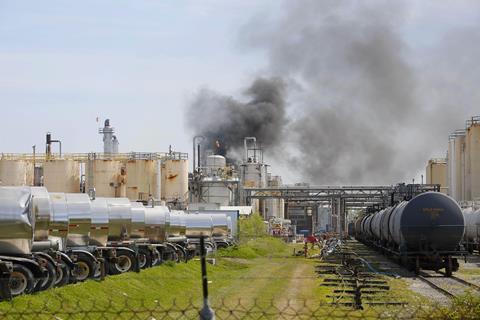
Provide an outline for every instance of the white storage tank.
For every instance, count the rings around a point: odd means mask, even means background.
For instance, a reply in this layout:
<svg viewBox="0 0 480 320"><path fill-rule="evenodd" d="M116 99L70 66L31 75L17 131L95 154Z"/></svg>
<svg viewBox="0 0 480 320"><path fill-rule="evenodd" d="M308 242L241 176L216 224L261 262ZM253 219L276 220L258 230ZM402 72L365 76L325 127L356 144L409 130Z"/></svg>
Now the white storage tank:
<svg viewBox="0 0 480 320"><path fill-rule="evenodd" d="M156 160L129 160L126 164L126 173L127 177L126 182L126 195L131 201L142 200L148 200L149 196L150 195L154 196L156 193Z"/></svg>
<svg viewBox="0 0 480 320"><path fill-rule="evenodd" d="M164 169L162 173L163 177L162 192L165 202L186 202L188 195L188 161L184 159L169 159L164 161L163 167Z"/></svg>
<svg viewBox="0 0 480 320"><path fill-rule="evenodd" d="M0 159L0 186L33 186L34 168L32 162L24 160L14 160Z"/></svg>
<svg viewBox="0 0 480 320"><path fill-rule="evenodd" d="M242 183L244 187L256 188L261 187L266 187L267 182L266 181L266 165L259 163L247 163L242 164L241 169L242 169L241 173Z"/></svg>
<svg viewBox="0 0 480 320"><path fill-rule="evenodd" d="M202 182L202 194L201 196L203 201L207 203L216 204L220 206L227 206L232 205L233 199L233 193L228 181L223 180L218 178L205 178Z"/></svg>
<svg viewBox="0 0 480 320"><path fill-rule="evenodd" d="M450 136L449 140L448 163L449 191L449 195L458 201L465 200L465 175L466 171L465 160L465 131L461 130L457 130Z"/></svg>
<svg viewBox="0 0 480 320"><path fill-rule="evenodd" d="M266 165L261 163L255 162L246 162L241 165L241 181L242 185L246 188L262 188L267 186L267 169ZM257 199L252 199L251 203L253 211L261 214L266 219L265 205L265 201Z"/></svg>
<svg viewBox="0 0 480 320"><path fill-rule="evenodd" d="M87 165L87 172L86 176L87 182L87 188L95 188L96 192L96 196L101 197L115 197L120 196L120 185L119 183L121 174L122 162L117 160L90 160Z"/></svg>
<svg viewBox="0 0 480 320"><path fill-rule="evenodd" d="M80 166L78 162L73 160L53 160L51 161L46 161L43 165L43 181L44 185L48 190L50 192L55 192L76 193L80 192Z"/></svg>
<svg viewBox="0 0 480 320"><path fill-rule="evenodd" d="M206 161L206 165L207 175L216 176L221 175L221 171L226 167L226 159L224 156L218 155L208 155Z"/></svg>
<svg viewBox="0 0 480 320"><path fill-rule="evenodd" d="M275 218L284 218L284 200L279 198L270 198L265 200L265 211L266 219ZM277 188L283 185L282 180L280 176L273 176L267 175L269 176L268 181L268 186L273 188ZM271 192L271 196L279 195L279 193Z"/></svg>

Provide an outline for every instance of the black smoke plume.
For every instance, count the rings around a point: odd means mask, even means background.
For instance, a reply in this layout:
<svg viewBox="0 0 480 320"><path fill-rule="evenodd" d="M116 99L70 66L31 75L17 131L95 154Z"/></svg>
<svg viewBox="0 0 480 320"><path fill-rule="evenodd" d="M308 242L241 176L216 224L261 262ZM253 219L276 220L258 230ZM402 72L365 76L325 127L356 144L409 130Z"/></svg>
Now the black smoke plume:
<svg viewBox="0 0 480 320"><path fill-rule="evenodd" d="M189 125L194 129L196 133L205 136L204 147L213 151L218 154L233 158L238 157L240 149L243 145L244 137L254 136L268 148L278 144L283 129L286 124L285 105L285 84L278 78L258 78L245 90L246 102L239 101L231 97L224 96L210 90L204 89L199 92L190 106L188 114Z"/></svg>

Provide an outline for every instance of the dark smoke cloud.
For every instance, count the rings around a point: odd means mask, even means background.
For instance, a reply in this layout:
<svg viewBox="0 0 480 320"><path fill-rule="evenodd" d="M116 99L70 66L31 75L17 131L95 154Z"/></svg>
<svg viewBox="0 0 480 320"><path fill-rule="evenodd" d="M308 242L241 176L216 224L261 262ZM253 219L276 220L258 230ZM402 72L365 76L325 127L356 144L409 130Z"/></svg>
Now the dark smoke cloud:
<svg viewBox="0 0 480 320"><path fill-rule="evenodd" d="M300 116L292 125L292 134L289 138L293 140L295 148L289 158L293 167L300 168L302 176L315 183L350 183L395 182L409 173L408 164L400 164L397 157L396 144L399 132L421 108L417 103L416 75L408 59L408 48L396 30L406 9L389 1L389 7L380 3L369 5L365 2L331 1L302 1L286 3L286 15L272 25L270 30L251 25L246 30L243 37L250 45L266 50L270 58L270 72L297 79L303 88L299 94L304 102L293 101L300 109Z"/></svg>
<svg viewBox="0 0 480 320"><path fill-rule="evenodd" d="M245 136L256 136L271 148L266 151L282 150L282 157L272 157L277 165L281 165L294 174L296 179L317 184L391 184L401 181L408 181L423 169L429 157L445 155L448 134L458 127L462 127L466 118L473 114L478 114L480 69L476 68L480 47L480 28L477 24L466 29L450 30L436 42L427 46L413 48L406 37L404 30L412 7L409 1L365 1L303 0L305 1L285 1L281 16L257 16L241 32L241 43L245 48L262 50L267 55L269 63L263 74L288 82L288 103L268 101L272 106L259 118L251 116L246 104L206 91L199 95L194 107L202 106L210 111L206 114L216 114L220 125L212 132L209 128L215 128L215 122L196 129L212 137L220 136L233 146ZM262 125L274 121L265 132ZM283 97L284 85L279 96Z"/></svg>
<svg viewBox="0 0 480 320"><path fill-rule="evenodd" d="M205 136L206 147L215 151L219 154L231 156L238 155L239 148L243 146L244 137L253 135L267 148L277 145L283 130L287 122L285 112L285 86L282 80L278 78L257 78L245 92L248 102L242 102L233 98L222 95L206 89L200 91L190 106L188 114L189 125L194 129L196 133Z"/></svg>

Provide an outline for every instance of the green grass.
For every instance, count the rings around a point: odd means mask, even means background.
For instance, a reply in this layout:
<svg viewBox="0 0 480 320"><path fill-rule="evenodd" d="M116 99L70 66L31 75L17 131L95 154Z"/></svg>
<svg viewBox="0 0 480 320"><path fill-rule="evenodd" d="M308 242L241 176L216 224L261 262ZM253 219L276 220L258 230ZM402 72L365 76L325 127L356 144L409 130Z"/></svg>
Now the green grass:
<svg viewBox="0 0 480 320"><path fill-rule="evenodd" d="M241 244L232 246L218 251L216 255L218 257L227 257L247 259L252 259L262 257L282 257L287 256L292 253L291 248L283 241L279 239L271 237L262 237L248 240L244 240Z"/></svg>

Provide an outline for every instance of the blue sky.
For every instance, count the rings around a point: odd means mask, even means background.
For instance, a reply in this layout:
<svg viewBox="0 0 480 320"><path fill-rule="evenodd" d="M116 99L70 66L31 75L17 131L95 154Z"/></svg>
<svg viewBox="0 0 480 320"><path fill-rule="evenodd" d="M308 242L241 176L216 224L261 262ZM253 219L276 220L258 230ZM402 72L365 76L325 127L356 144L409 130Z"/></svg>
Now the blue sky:
<svg viewBox="0 0 480 320"><path fill-rule="evenodd" d="M190 151L190 133L184 126L184 107L195 92L202 87L211 87L223 92L235 92L264 62L259 53L246 54L238 49L237 40L238 29L253 15L265 9L269 2L258 5L256 1L242 1L236 4L219 1L2 1L0 7L0 102L3 118L0 135L12 139L0 139L1 152L29 152L33 143L43 147L45 131L52 131L54 136L64 141L64 149L68 152L83 152L101 150L101 138L97 132L96 116L102 119L109 117L117 129L121 151L164 151L171 143L177 150Z"/></svg>

